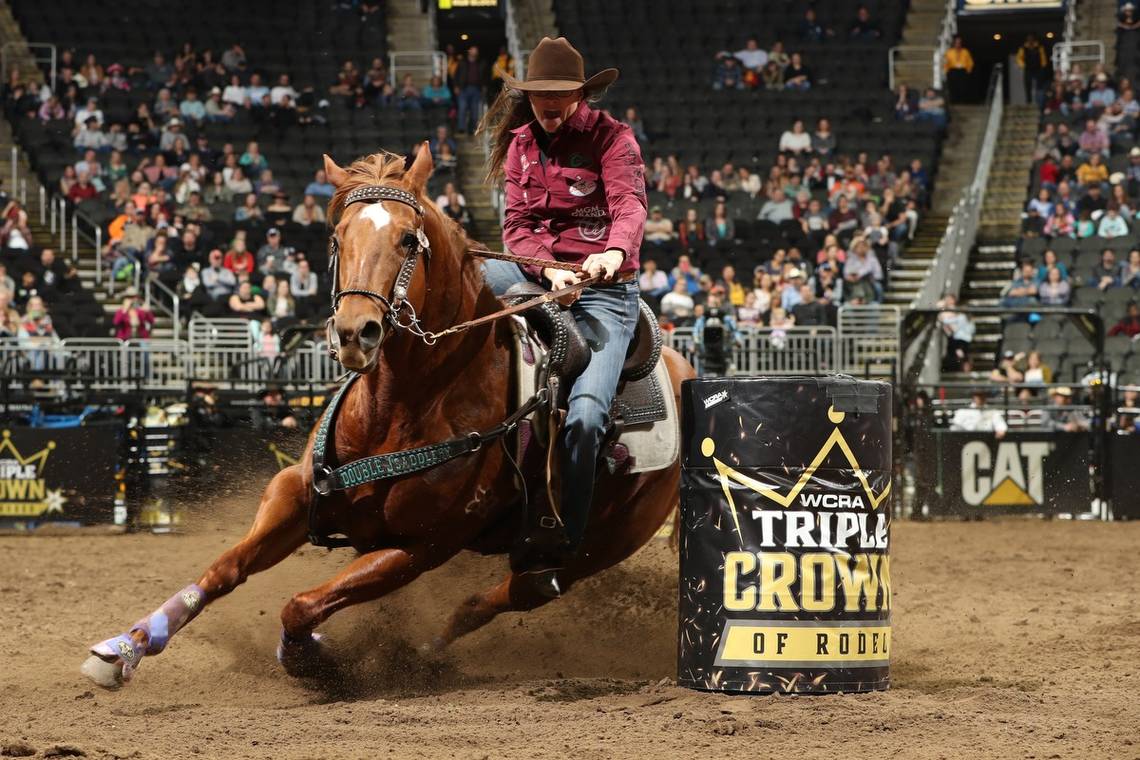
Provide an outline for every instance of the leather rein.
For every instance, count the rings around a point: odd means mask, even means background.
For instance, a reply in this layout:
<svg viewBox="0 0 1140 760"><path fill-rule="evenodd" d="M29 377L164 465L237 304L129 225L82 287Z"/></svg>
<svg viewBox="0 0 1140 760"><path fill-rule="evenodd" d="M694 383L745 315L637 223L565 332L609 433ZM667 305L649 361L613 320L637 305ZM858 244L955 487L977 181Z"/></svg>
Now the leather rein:
<svg viewBox="0 0 1140 760"><path fill-rule="evenodd" d="M414 194L402 188L382 185L370 185L355 189L346 195L345 208L353 204L392 201L401 203L415 210L417 223L414 233L403 241L405 256L389 295L364 288L340 288L339 265L339 244L334 234L330 239L331 302L333 313L325 327L330 332L341 299L350 295L364 296L380 302L386 308L384 318L394 329L408 331L429 346L435 345L440 338L461 332L523 312L540 305L583 290L601 281L601 276L590 277L558 290L548 292L486 315L451 326L439 332L426 330L407 296L419 257L424 257L425 269L430 265L431 247L423 225L424 209ZM495 251L484 248L467 247L464 254L580 273L584 271L579 265ZM330 338L330 355L339 358ZM407 313L406 321L401 321L401 312Z"/></svg>

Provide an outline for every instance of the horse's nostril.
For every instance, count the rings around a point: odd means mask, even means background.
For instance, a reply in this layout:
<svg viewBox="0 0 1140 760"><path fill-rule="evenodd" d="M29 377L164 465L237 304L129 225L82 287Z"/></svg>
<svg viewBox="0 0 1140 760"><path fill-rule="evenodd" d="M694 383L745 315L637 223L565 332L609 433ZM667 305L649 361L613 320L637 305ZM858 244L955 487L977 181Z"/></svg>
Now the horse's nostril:
<svg viewBox="0 0 1140 760"><path fill-rule="evenodd" d="M368 320L360 329L358 335L358 340L361 348L366 351L370 350L378 344L382 336L382 327L379 321L373 320Z"/></svg>

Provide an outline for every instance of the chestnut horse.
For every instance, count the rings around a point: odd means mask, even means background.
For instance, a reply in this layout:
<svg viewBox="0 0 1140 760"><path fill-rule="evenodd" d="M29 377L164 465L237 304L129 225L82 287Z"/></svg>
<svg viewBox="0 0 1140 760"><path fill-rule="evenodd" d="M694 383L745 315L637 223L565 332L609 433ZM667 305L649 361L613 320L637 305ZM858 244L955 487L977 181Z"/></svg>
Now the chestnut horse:
<svg viewBox="0 0 1140 760"><path fill-rule="evenodd" d="M376 153L342 168L325 155L325 169L337 192L328 207L336 259L334 290L338 294L329 334L343 366L362 375L345 393L328 446L341 464L383 452L402 451L492 427L511 415L512 329L504 319L442 337L434 345L412 330L398 329L388 310L409 311L423 330L436 332L503 308L484 282L480 261L466 255L471 241L424 194L433 163L425 142L406 171L403 157ZM468 548L506 552L517 520L505 519L520 507L520 490L502 447L489 445L413 475L367 483L321 497L321 525L346 536L358 554L334 579L293 596L281 612L283 631L277 656L291 675L313 675L332 662L315 629L337 611L390 593ZM129 679L143 657L162 651L170 637L208 605L230 593L251 574L267 570L308 542L315 431L300 462L278 473L265 490L249 533L210 565L200 577L130 629L93 647L82 671L102 686L115 687ZM626 559L655 534L678 503L679 462L666 469L638 475L612 475L601 467L589 528L580 550L559 578L563 588ZM532 610L550 600L521 575L509 574L502 582L463 601L433 644L440 648L491 621L499 612ZM678 352L662 350L679 406L680 382L695 373ZM398 199L352 196L380 187L395 189ZM408 274L407 261L423 258Z"/></svg>

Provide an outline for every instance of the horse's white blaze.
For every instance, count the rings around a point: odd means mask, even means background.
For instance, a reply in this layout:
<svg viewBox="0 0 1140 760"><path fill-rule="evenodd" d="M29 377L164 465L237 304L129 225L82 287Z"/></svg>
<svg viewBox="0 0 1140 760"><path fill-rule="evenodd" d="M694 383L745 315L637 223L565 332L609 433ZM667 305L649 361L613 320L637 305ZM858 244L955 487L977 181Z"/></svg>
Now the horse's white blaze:
<svg viewBox="0 0 1140 760"><path fill-rule="evenodd" d="M383 206L383 204L378 202L369 205L361 212L361 216L370 220L373 224L376 230L380 230L390 222L391 218L389 213Z"/></svg>

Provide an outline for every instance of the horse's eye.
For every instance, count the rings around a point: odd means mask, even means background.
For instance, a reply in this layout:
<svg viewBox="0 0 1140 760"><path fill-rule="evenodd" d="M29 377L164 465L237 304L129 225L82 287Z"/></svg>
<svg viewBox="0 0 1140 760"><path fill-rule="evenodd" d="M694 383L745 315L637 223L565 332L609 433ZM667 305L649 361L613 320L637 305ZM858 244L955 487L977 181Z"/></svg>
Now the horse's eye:
<svg viewBox="0 0 1140 760"><path fill-rule="evenodd" d="M406 249L413 249L417 243L417 237L414 232L409 231L405 233L401 241L401 246Z"/></svg>

